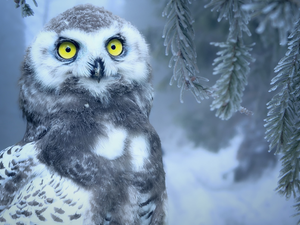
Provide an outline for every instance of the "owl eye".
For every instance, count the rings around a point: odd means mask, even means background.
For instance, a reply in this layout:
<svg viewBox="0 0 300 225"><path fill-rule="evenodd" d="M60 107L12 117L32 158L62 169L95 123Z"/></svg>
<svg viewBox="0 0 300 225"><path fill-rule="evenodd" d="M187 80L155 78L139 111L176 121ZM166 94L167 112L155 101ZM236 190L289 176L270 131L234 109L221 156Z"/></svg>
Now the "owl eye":
<svg viewBox="0 0 300 225"><path fill-rule="evenodd" d="M110 40L106 47L108 52L113 56L119 56L123 51L123 46L122 42L118 39L114 39Z"/></svg>
<svg viewBox="0 0 300 225"><path fill-rule="evenodd" d="M75 57L77 52L77 48L75 44L69 41L65 41L61 43L60 43L57 49L59 56L64 59L71 59Z"/></svg>

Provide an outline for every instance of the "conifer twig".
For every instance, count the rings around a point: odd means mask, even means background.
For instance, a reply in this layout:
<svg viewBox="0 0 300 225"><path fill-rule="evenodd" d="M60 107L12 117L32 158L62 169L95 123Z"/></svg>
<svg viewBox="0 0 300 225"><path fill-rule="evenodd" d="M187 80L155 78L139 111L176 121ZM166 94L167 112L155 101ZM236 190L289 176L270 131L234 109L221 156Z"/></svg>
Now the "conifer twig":
<svg viewBox="0 0 300 225"><path fill-rule="evenodd" d="M17 8L21 7L22 15L22 17L33 16L34 14L34 13L32 9L29 4L26 3L26 0L14 0L14 1L16 4L16 8ZM36 1L37 0L32 0L35 6L38 7L38 5Z"/></svg>
<svg viewBox="0 0 300 225"><path fill-rule="evenodd" d="M205 78L197 75L199 72L197 65L196 58L197 57L193 41L194 37L194 31L192 25L193 21L188 6L192 2L189 0L170 0L163 11L162 15L167 17L168 19L163 32L163 38L165 38L164 44L166 47L166 54L167 56L171 50L172 56L169 63L169 67L173 69L173 74L170 81L170 85L177 81L177 85L180 90L180 101L183 102L183 92L186 90L190 90L197 102L201 102L205 98L207 98L210 93L209 89L201 84L202 81L209 81Z"/></svg>
<svg viewBox="0 0 300 225"><path fill-rule="evenodd" d="M218 11L219 13L218 21L222 21L222 18L228 19L230 27L229 28L229 33L226 42L217 43L213 42L211 44L223 49L217 53L218 56L214 61L213 65L215 66L213 75L222 75L213 87L214 91L214 99L211 105L211 110L216 110L216 116L225 120L229 119L233 114L241 109L241 103L244 89L247 84L247 75L250 70L249 64L254 61L249 52L252 50L252 45L248 46L245 45L243 39L243 31L251 37L251 33L247 26L250 19L250 17L247 12L241 11L242 1L236 0L211 0L211 2L204 7L212 7L212 11ZM244 112L251 112L242 107Z"/></svg>
<svg viewBox="0 0 300 225"><path fill-rule="evenodd" d="M276 76L272 79L271 84L273 86L270 91L274 91L281 88L267 104L269 111L265 120L266 134L266 139L270 142L269 151L276 149L275 154L282 154L281 160L282 164L282 168L280 172L280 178L276 190L287 198L292 196L297 197L297 203L295 206L298 213L296 215L300 214L300 200L299 196L300 192L300 124L300 19L299 19L293 32L288 36L288 50L283 58L279 62L275 68ZM298 223L300 225L300 219Z"/></svg>
<svg viewBox="0 0 300 225"><path fill-rule="evenodd" d="M251 3L243 5L243 9L249 12L252 12L251 16L254 17L260 16L260 20L259 25L255 31L260 34L264 32L267 26L269 25L278 30L280 42L281 45L287 45L287 39L289 32L291 32L293 28L293 25L300 16L300 0L267 0L263 1L259 0L255 0Z"/></svg>

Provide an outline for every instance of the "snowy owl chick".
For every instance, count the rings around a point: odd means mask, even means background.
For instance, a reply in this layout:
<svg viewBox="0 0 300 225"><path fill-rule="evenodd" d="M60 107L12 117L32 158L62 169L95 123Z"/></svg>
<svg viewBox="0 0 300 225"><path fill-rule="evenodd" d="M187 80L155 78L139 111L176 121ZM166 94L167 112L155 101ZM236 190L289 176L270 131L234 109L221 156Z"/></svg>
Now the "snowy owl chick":
<svg viewBox="0 0 300 225"><path fill-rule="evenodd" d="M33 43L28 49L23 63L20 81L20 91L19 104L28 125L24 137L19 143L0 152L0 224L39 224L130 225L160 225L165 223L165 206L166 196L165 181L160 140L156 132L149 122L149 114L152 106L153 94L151 83L151 71L147 44L139 32L128 22L103 9L90 5L79 5L53 18L38 35Z"/></svg>

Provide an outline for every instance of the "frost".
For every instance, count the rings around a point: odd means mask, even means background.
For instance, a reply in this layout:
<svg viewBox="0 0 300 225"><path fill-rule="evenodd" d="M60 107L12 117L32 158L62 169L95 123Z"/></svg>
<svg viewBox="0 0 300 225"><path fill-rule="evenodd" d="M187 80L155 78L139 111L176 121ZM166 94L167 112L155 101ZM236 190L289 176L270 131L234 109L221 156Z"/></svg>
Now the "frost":
<svg viewBox="0 0 300 225"><path fill-rule="evenodd" d="M169 67L172 68L173 66L173 75L170 81L170 85L172 85L173 81L177 81L177 85L180 90L180 102L183 103L183 92L186 90L190 90L194 96L197 102L200 103L203 99L208 97L209 90L198 82L201 81L207 81L207 78L201 78L195 74L200 72L199 71L196 64L196 60L197 56L193 42L194 35L194 31L192 26L193 20L191 19L190 12L186 4L191 4L191 2L186 0L170 0L167 4L162 14L162 15L167 17L168 19L163 31L163 38L165 38L164 44L166 48L165 54L168 55L171 49L172 56L169 63Z"/></svg>
<svg viewBox="0 0 300 225"><path fill-rule="evenodd" d="M294 30L289 37L288 50L284 57L280 60L274 70L278 74L272 79L271 84L273 86L270 91L271 91L281 88L278 92L266 106L269 110L266 120L265 118L266 138L270 143L269 150L276 149L276 154L283 153L281 160L283 168L280 173L280 178L276 190L287 198L291 197L293 195L297 200L296 209L299 216L300 208L300 200L299 196L300 188L300 181L299 177L300 165L300 142L298 138L300 134L300 111L299 96L300 58L300 23L298 19Z"/></svg>
<svg viewBox="0 0 300 225"><path fill-rule="evenodd" d="M241 9L243 3L233 0L213 0L204 7L213 7L211 10L219 12L218 22L223 18L228 19L230 24L228 37L226 42L217 43L213 42L210 44L225 49L223 49L217 53L218 57L214 60L213 65L215 66L213 75L219 75L221 76L213 87L214 91L214 100L211 105L211 110L217 110L215 115L224 120L229 119L235 112L239 111L246 114L251 115L250 111L241 106L240 104L242 100L243 92L247 83L247 75L250 70L249 63L254 61L249 52L252 50L252 46L246 46L243 41L243 33L245 33L249 36L251 36L250 30L248 29L247 25L250 19L249 14Z"/></svg>
<svg viewBox="0 0 300 225"><path fill-rule="evenodd" d="M299 74L299 70L296 72L295 68L300 66L298 58L299 59L300 55L299 51L299 47L300 37L295 39L291 39L288 44L289 46L296 41L298 44L293 46L292 51L288 51L286 55L281 59L277 65L274 70L277 74L272 80L270 84L274 86L269 91L274 91L280 87L282 88L280 92L274 96L268 104L269 113L268 114L266 126L267 127L273 126L273 130L278 130L277 135L282 136L288 136L292 133L293 129L288 126L288 124L293 124L297 121L291 121L290 118L298 118L296 110L299 104L297 101L295 103L296 96L292 96L299 92L295 89L297 82ZM282 124L277 123L273 123L273 121L268 119L271 118L279 112L282 118L287 120L283 120ZM281 138L279 144L283 146L287 144L287 141ZM266 139L271 142L274 139ZM283 153L284 148L279 151ZM267 131L272 133L272 129ZM299 27L299 21L297 27Z"/></svg>
<svg viewBox="0 0 300 225"><path fill-rule="evenodd" d="M29 4L26 3L26 0L21 0L23 1L17 0L15 0L16 5L16 9L17 8L21 7L22 13L22 17L24 17L33 16L34 14L34 13ZM34 5L37 7L38 7L38 5L36 1L37 0L33 0Z"/></svg>
<svg viewBox="0 0 300 225"><path fill-rule="evenodd" d="M299 9L300 5L298 1L287 1L283 0L279 1L275 0L268 0L264 1L258 0L254 0L253 3L246 4L241 8L244 10L252 13L251 17L255 17L259 15L258 20L259 18L259 25L255 31L260 34L264 32L266 27L270 25L274 28L278 30L280 42L281 45L287 45L287 36L293 29L293 23L298 19L300 15L300 11Z"/></svg>

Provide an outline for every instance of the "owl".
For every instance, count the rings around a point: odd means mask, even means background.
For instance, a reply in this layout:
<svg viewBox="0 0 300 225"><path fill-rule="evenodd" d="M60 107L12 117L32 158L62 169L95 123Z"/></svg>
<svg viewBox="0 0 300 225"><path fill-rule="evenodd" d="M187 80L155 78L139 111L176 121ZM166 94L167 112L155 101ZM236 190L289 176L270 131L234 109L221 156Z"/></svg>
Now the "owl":
<svg viewBox="0 0 300 225"><path fill-rule="evenodd" d="M73 224L96 225L158 225L165 224L166 212L166 198L165 175L162 159L161 143L158 135L149 122L149 116L153 99L153 89L151 83L151 68L149 64L148 46L139 31L128 22L101 8L89 4L77 6L66 11L51 20L38 35L26 52L22 67L22 73L19 83L20 89L19 104L24 117L27 121L27 127L23 139L18 143L0 152L0 224Z"/></svg>

